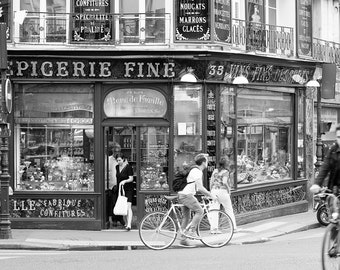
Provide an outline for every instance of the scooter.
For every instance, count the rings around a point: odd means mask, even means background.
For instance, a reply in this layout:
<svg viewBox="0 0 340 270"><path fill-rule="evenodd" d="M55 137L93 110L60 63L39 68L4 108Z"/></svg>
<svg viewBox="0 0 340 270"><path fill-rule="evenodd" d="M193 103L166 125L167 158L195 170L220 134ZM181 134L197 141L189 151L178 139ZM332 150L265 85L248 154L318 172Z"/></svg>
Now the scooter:
<svg viewBox="0 0 340 270"><path fill-rule="evenodd" d="M326 226L329 224L329 215L330 217L329 211L327 205L327 197L330 196L326 193L323 192L313 195L313 209L315 213L316 211L317 219L318 221L321 225Z"/></svg>

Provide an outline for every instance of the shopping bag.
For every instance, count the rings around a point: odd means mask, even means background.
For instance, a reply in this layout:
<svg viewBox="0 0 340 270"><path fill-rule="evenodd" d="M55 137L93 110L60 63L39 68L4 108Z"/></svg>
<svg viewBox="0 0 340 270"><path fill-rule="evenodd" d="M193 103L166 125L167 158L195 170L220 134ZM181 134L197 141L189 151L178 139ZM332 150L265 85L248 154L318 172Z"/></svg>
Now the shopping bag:
<svg viewBox="0 0 340 270"><path fill-rule="evenodd" d="M120 185L119 188L119 192L117 200L115 206L113 210L113 214L118 215L123 215L123 216L127 215L128 206L127 197L125 197L125 191L124 193L123 185Z"/></svg>

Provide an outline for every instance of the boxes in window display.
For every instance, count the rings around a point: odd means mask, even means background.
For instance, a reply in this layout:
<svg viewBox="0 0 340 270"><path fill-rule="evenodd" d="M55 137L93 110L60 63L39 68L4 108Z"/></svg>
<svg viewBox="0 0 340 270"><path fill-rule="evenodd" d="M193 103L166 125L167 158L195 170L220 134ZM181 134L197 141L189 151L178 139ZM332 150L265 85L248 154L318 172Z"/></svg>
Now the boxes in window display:
<svg viewBox="0 0 340 270"><path fill-rule="evenodd" d="M21 190L62 190L89 191L93 190L94 179L93 164L89 163L84 163L84 158L80 157L62 157L57 159L46 160L42 165L40 169L37 165L32 165L30 161L25 161L20 167L20 177L21 183L17 186L20 186Z"/></svg>
<svg viewBox="0 0 340 270"><path fill-rule="evenodd" d="M237 183L247 183L260 182L268 180L273 180L286 179L290 177L290 173L289 164L287 163L282 164L282 162L275 161L266 163L263 161L254 162L248 157L244 155L239 155L237 161L238 168Z"/></svg>
<svg viewBox="0 0 340 270"><path fill-rule="evenodd" d="M158 164L155 166L151 166L142 168L141 171L141 176L142 182L140 186L141 191L142 190L169 190L169 188L167 176L165 172L162 172L162 167Z"/></svg>

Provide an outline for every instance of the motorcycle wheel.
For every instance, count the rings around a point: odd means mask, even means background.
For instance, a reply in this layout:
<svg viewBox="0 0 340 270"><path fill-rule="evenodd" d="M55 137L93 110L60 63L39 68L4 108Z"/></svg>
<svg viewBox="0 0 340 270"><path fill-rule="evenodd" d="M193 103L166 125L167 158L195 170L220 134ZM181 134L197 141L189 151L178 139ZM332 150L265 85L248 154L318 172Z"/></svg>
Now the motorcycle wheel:
<svg viewBox="0 0 340 270"><path fill-rule="evenodd" d="M327 208L324 206L320 207L317 211L317 219L320 224L324 226L327 226L329 223L329 218Z"/></svg>

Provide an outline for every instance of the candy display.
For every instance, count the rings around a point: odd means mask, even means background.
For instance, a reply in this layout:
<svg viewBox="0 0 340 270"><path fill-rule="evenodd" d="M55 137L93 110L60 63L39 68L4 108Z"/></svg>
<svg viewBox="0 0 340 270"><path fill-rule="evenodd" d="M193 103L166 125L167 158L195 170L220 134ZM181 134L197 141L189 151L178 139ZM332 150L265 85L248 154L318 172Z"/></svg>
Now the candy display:
<svg viewBox="0 0 340 270"><path fill-rule="evenodd" d="M32 129L21 127L20 155L20 160L16 182L16 190L27 190L72 191L94 191L94 169L93 161L94 157L93 138L87 135L84 129L80 128L56 128L52 127L44 128L36 127Z"/></svg>
<svg viewBox="0 0 340 270"><path fill-rule="evenodd" d="M93 191L94 185L94 171L92 163L84 163L82 157L62 157L55 159L47 159L41 168L36 165L32 165L31 161L25 161L20 167L20 181L17 186L19 190L56 190L60 191L64 190L85 191Z"/></svg>
<svg viewBox="0 0 340 270"><path fill-rule="evenodd" d="M141 168L141 177L142 181L140 186L141 190L169 190L169 186L167 176L165 172L163 172L163 167L162 167L158 164L154 165L156 166L150 166Z"/></svg>

